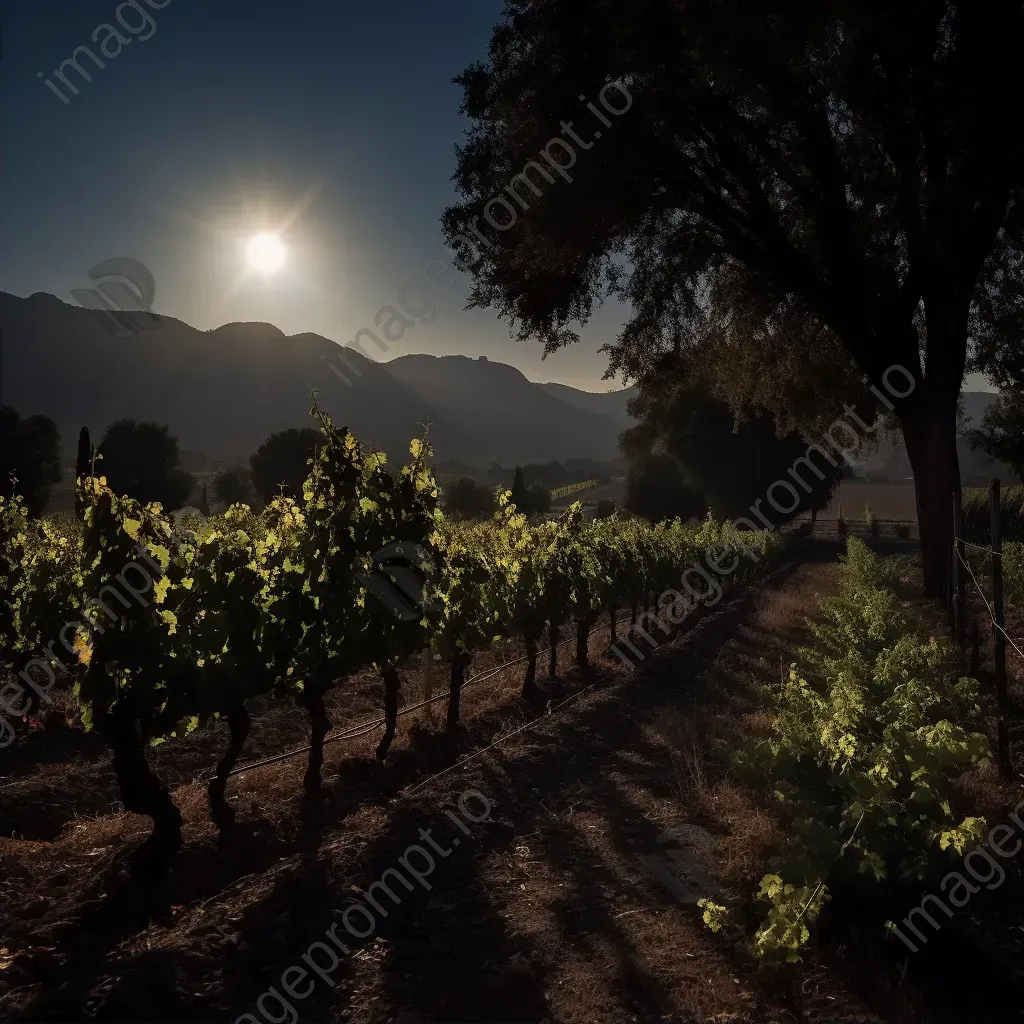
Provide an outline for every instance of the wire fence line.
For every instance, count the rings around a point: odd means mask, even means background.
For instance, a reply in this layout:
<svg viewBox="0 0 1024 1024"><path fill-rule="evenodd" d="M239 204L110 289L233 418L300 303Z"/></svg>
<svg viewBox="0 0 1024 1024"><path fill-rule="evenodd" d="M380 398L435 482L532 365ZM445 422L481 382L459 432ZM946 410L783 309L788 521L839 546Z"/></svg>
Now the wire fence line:
<svg viewBox="0 0 1024 1024"><path fill-rule="evenodd" d="M1020 565L1016 549L1012 553L1014 557L1007 559L1003 546L1003 516L1000 481L994 478L989 487L988 504L990 546L965 539L962 502L954 493L952 503L953 527L953 551L950 563L950 593L956 639L961 648L962 657L966 658L965 616L971 613L969 603L965 598L963 585L968 578L982 605L991 625L995 692L998 706L997 727L998 764L1001 775L1009 778L1012 774L1009 745L1011 708L1007 683L1006 655L1008 648L1024 662L1024 651L1007 631L1005 624L1005 569L1017 575ZM988 594L972 564L968 552L976 552L989 566L991 590ZM973 618L973 646L970 669L976 675L980 667L980 641L976 618ZM1013 593L1018 593L1019 581L1015 576L1010 580ZM980 523L974 522L971 528L977 532ZM966 572L965 578L961 571L961 565Z"/></svg>
<svg viewBox="0 0 1024 1024"><path fill-rule="evenodd" d="M1014 639L1010 637L1003 626L999 624L986 596L983 588L979 582L969 562L964 558L962 553L958 550L958 556L970 575L976 591L984 604L991 621L993 628L1001 633L1024 662L1024 653L1017 645ZM997 557L1001 557L1001 553L989 551L989 553ZM960 544L967 544L968 542L958 539Z"/></svg>

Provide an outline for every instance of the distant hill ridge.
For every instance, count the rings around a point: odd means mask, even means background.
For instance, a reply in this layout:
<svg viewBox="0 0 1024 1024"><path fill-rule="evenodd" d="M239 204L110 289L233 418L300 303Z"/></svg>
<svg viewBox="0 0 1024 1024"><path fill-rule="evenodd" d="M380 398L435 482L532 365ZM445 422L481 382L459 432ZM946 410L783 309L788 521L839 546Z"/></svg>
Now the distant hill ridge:
<svg viewBox="0 0 1024 1024"><path fill-rule="evenodd" d="M515 368L499 362L462 356L405 355L380 364L349 348L339 361L339 345L312 332L290 336L267 323L231 323L206 332L164 316L162 326L125 339L110 335L95 313L43 292L24 298L0 292L0 399L26 415L42 413L55 419L67 447L73 445L83 424L99 435L110 422L126 417L168 424L182 446L217 458L253 451L272 431L309 425L310 391L316 388L319 401L338 423L396 458L404 457L410 439L427 427L438 458L485 458L523 463L574 458L615 459L619 433L630 424L624 405L632 389L596 395L556 384L534 384ZM333 363L352 383L350 387L330 369Z"/></svg>

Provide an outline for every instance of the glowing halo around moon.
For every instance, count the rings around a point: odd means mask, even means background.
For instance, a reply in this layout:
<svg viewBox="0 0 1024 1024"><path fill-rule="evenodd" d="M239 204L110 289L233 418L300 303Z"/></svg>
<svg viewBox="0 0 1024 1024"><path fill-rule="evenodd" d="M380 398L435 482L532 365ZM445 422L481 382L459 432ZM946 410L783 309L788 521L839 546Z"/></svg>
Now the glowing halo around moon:
<svg viewBox="0 0 1024 1024"><path fill-rule="evenodd" d="M269 278L278 272L285 263L287 251L278 234L267 232L263 232L252 236L246 244L245 251L246 259L250 268L262 276Z"/></svg>

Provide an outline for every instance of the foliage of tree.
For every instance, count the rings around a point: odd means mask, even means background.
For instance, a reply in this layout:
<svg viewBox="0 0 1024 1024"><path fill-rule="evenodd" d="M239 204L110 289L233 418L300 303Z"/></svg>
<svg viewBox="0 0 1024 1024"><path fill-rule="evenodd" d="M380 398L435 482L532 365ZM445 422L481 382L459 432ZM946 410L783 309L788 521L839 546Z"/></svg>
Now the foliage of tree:
<svg viewBox="0 0 1024 1024"><path fill-rule="evenodd" d="M60 435L55 423L47 417L38 415L22 418L11 406L0 406L0 494L9 497L22 496L29 515L41 516L49 499L50 486L60 481L62 477Z"/></svg>
<svg viewBox="0 0 1024 1024"><path fill-rule="evenodd" d="M214 500L227 506L235 504L243 504L251 507L257 502L250 469L244 466L233 466L220 470L215 474L212 484L212 491Z"/></svg>
<svg viewBox="0 0 1024 1024"><path fill-rule="evenodd" d="M109 425L100 442L97 453L102 457L97 463L96 472L99 477L105 477L111 490L120 495L125 495L143 504L158 502L167 510L176 510L185 502L195 485L194 478L181 467L178 442L169 432L168 426L124 419Z"/></svg>
<svg viewBox="0 0 1024 1024"><path fill-rule="evenodd" d="M303 484L309 472L309 463L314 457L321 440L320 432L311 428L291 428L270 435L250 457L252 482L258 497L268 504L279 493L292 498L301 498Z"/></svg>
<svg viewBox="0 0 1024 1024"><path fill-rule="evenodd" d="M607 499L600 499L597 503L594 515L594 519L603 519L612 517L617 512L617 506L614 501Z"/></svg>
<svg viewBox="0 0 1024 1024"><path fill-rule="evenodd" d="M639 457L630 462L627 478L627 491L626 506L628 510L653 522L679 518L686 521L692 518L703 518L709 509L702 493L689 485L679 462L672 456L663 453Z"/></svg>
<svg viewBox="0 0 1024 1024"><path fill-rule="evenodd" d="M730 408L697 387L678 391L644 391L637 405L640 422L624 434L624 444L635 451L660 447L678 460L688 485L701 493L715 516L732 519L760 514L776 526L828 501L845 469L841 454L823 449L808 451L809 445L795 433L779 438L773 420L767 414L737 423Z"/></svg>
<svg viewBox="0 0 1024 1024"><path fill-rule="evenodd" d="M759 380L768 406L775 386L786 408L808 408L820 379L834 410L843 390L866 376L892 403L905 438L917 485L926 587L941 592L951 551L950 500L960 493L954 417L971 340L982 363L1007 347L1018 351L1024 312L1024 207L1021 203L1022 138L1003 118L1024 96L1018 65L1024 9L992 0L967 5L919 0L894 5L830 0L816 6L777 0L755 6L694 0L624 5L611 2L508 0L483 64L473 64L459 78L471 127L458 158L456 181L463 199L444 214L445 235L474 275L470 306L489 306L550 352L578 339L575 329L609 293L628 303L634 314L611 349L611 367L640 382L687 350L716 351L718 367L737 368L738 405L748 404ZM492 197L506 195L518 215L514 228L489 232L487 245L467 246L470 226ZM537 164L510 185L574 109L577 146L554 154L571 186ZM578 100L581 94L607 103L601 140ZM884 376L895 363L911 374L913 389L902 374Z"/></svg>
<svg viewBox="0 0 1024 1024"><path fill-rule="evenodd" d="M536 482L529 485L523 509L524 513L532 516L543 515L549 512L552 506L551 492L543 484Z"/></svg>
<svg viewBox="0 0 1024 1024"><path fill-rule="evenodd" d="M981 449L991 457L1010 466L1018 477L1024 478L1024 391L1003 392L987 409L979 427L969 430L966 435L973 450Z"/></svg>
<svg viewBox="0 0 1024 1024"><path fill-rule="evenodd" d="M494 510L494 495L491 490L468 477L463 477L443 485L442 490L442 502L445 513L457 519L487 519Z"/></svg>
<svg viewBox="0 0 1024 1024"><path fill-rule="evenodd" d="M528 517L547 513L551 507L551 498L550 493L539 481L527 486L522 468L516 467L511 490L510 500L517 510Z"/></svg>

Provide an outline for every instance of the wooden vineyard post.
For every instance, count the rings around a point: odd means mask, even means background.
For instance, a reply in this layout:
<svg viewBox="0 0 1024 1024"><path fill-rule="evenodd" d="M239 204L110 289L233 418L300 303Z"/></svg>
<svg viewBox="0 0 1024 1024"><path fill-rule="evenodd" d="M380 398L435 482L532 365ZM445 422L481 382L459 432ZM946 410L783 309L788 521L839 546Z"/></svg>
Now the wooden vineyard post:
<svg viewBox="0 0 1024 1024"><path fill-rule="evenodd" d="M991 531L991 573L993 597L994 631L994 665L998 710L998 761L1000 772L1003 776L1010 776L1010 767L1007 728L1008 700L1007 696L1005 626L1001 532L1000 481L997 477L991 481L990 496Z"/></svg>

